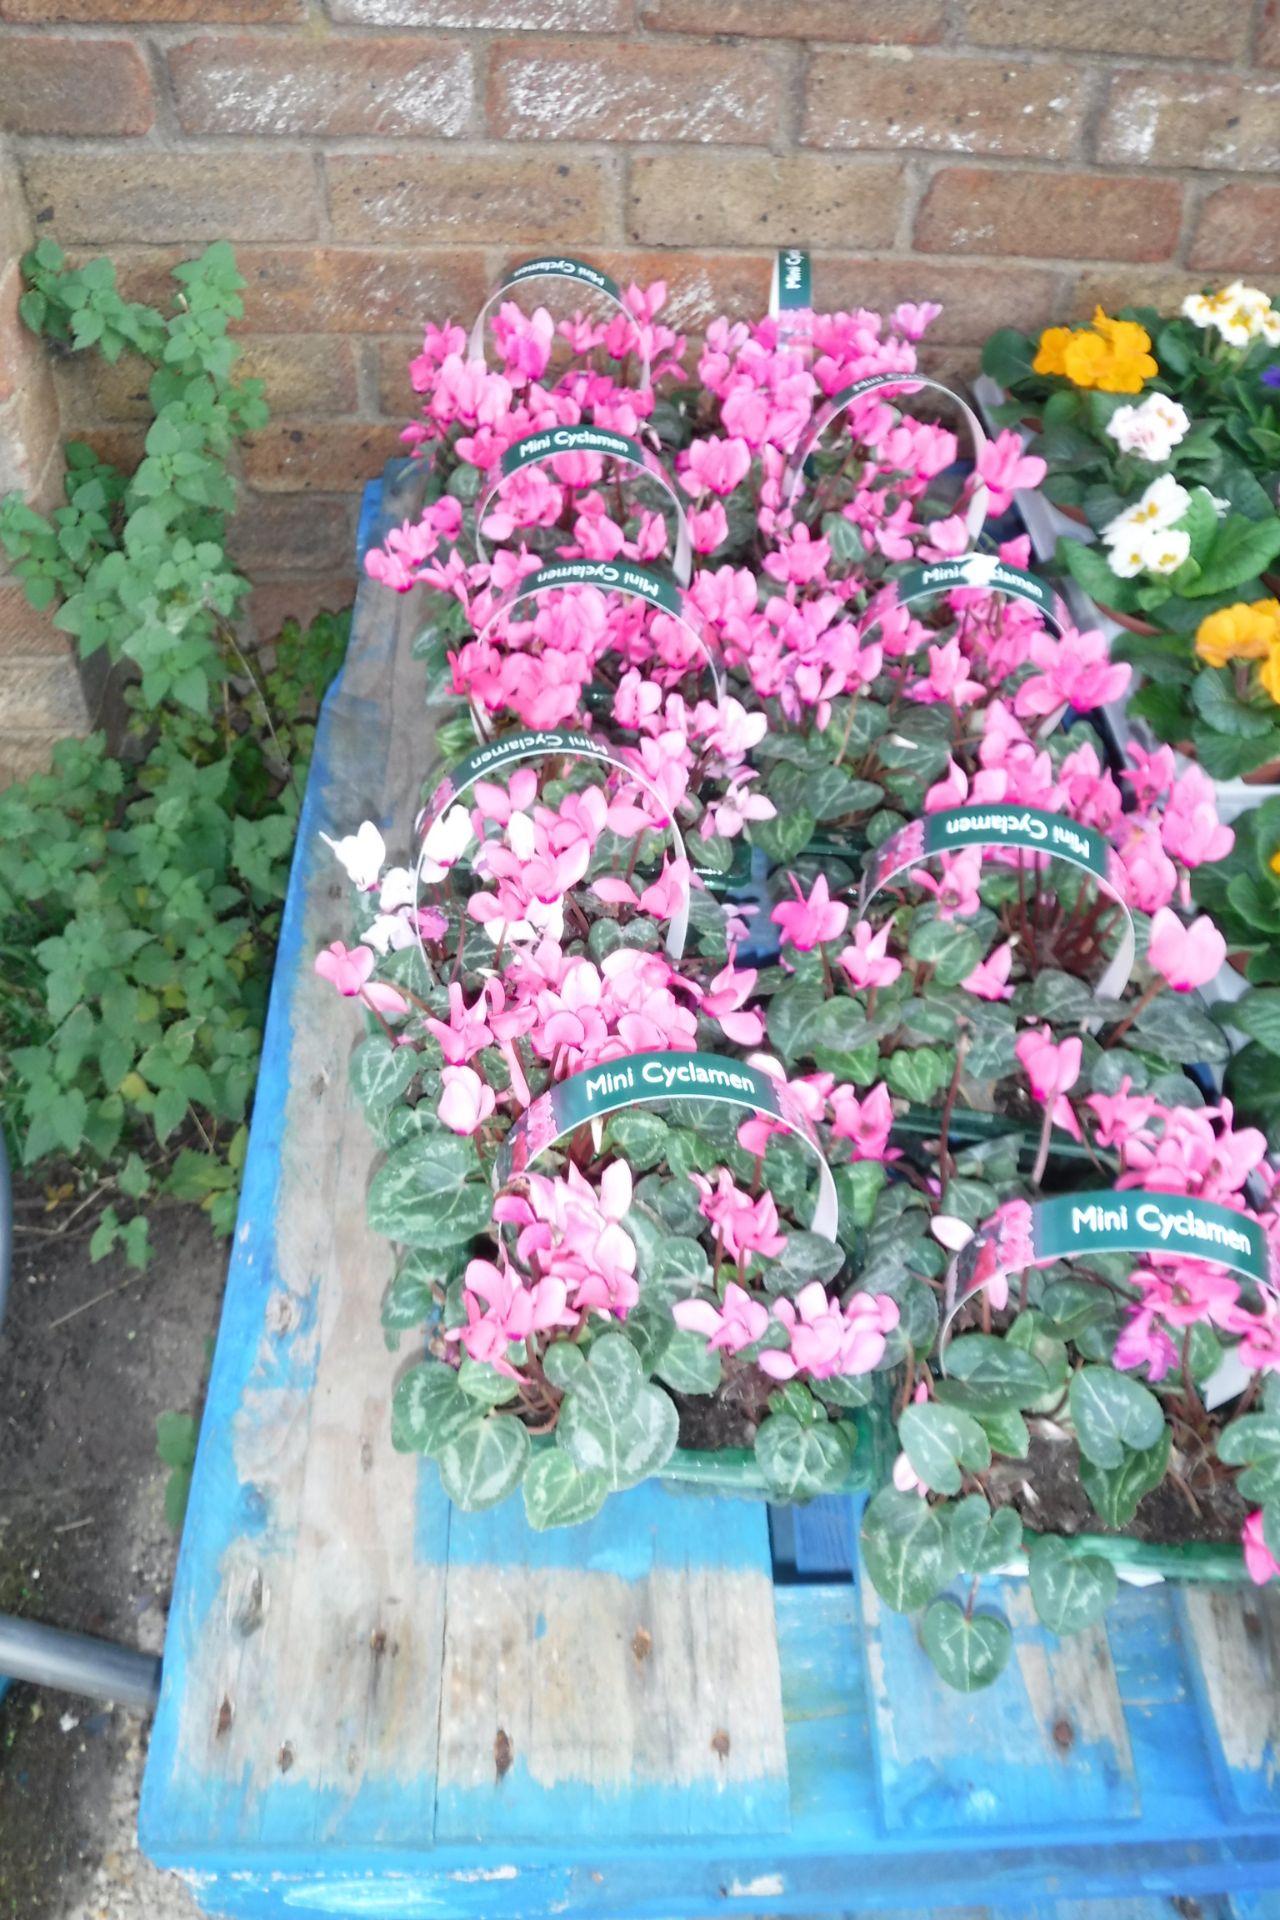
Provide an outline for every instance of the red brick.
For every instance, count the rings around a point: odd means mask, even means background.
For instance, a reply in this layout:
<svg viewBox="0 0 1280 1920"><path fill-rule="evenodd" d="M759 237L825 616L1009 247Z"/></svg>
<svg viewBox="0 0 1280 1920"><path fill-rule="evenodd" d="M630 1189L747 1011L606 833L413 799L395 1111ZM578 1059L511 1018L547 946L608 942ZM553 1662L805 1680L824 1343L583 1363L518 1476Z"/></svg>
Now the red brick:
<svg viewBox="0 0 1280 1920"><path fill-rule="evenodd" d="M1186 167L1213 170L1269 171L1280 164L1280 79L1250 82L1242 77L1156 69L1143 72L1128 70L1112 73L1096 153L1101 161L1124 166Z"/></svg>
<svg viewBox="0 0 1280 1920"><path fill-rule="evenodd" d="M1020 66L1002 61L924 56L897 61L871 60L864 54L816 52L809 63L801 137L805 143L823 147L887 148L1063 158L1075 152L1084 106L1081 73L1055 62Z"/></svg>
<svg viewBox="0 0 1280 1920"><path fill-rule="evenodd" d="M168 56L179 120L188 133L233 133L245 135L354 135L451 137L467 130L472 109L472 54L464 44L409 36L304 40L297 37L237 36L200 38L172 50Z"/></svg>
<svg viewBox="0 0 1280 1920"><path fill-rule="evenodd" d="M27 779L33 774L48 771L51 765L54 745L64 736L62 732L26 733L0 731L0 790Z"/></svg>
<svg viewBox="0 0 1280 1920"><path fill-rule="evenodd" d="M427 318L471 320L490 284L483 255L458 251L424 252L412 247L382 248L237 247L237 264L247 283L242 295L245 319L233 327L234 332L378 334L422 325ZM175 287L169 269L184 257L184 250L115 251L120 286L125 295L166 309Z"/></svg>
<svg viewBox="0 0 1280 1920"><path fill-rule="evenodd" d="M235 562L253 578L293 571L324 575L351 563L355 549L356 497L353 492L332 498L307 494L255 494L243 492L234 518L229 525L228 547Z"/></svg>
<svg viewBox="0 0 1280 1920"><path fill-rule="evenodd" d="M1123 4L1121 0L967 0L962 16L964 34L972 43L1004 49L1033 48L1117 54L1231 60L1245 53L1251 9L1243 3L1224 4L1224 0L1161 0L1161 4Z"/></svg>
<svg viewBox="0 0 1280 1920"><path fill-rule="evenodd" d="M309 154L227 150L210 153L131 151L123 153L43 152L28 155L22 165L28 200L38 221L49 223L62 243L102 244L123 241L299 240L313 237L318 229L319 209L313 162Z"/></svg>
<svg viewBox="0 0 1280 1920"><path fill-rule="evenodd" d="M154 121L149 73L138 51L129 40L75 39L47 33L6 38L0 51L0 122L10 134L136 135L146 132Z"/></svg>
<svg viewBox="0 0 1280 1920"><path fill-rule="evenodd" d="M824 309L851 309L862 305L887 315L900 302L935 301L943 310L924 337L929 349L951 349L983 342L1000 325L1030 331L1040 328L1052 315L1059 276L1050 269L1019 267L1016 272L995 273L988 267L972 266L950 259L873 259L817 258L812 262L814 297Z"/></svg>
<svg viewBox="0 0 1280 1920"><path fill-rule="evenodd" d="M1186 295L1201 290L1202 278L1185 269L1119 267L1076 274L1060 316L1068 320L1088 319L1099 305L1110 315L1127 306L1154 308L1165 315L1175 315Z"/></svg>
<svg viewBox="0 0 1280 1920"><path fill-rule="evenodd" d="M1264 66L1280 66L1280 0L1265 0L1260 20L1255 51L1255 63Z"/></svg>
<svg viewBox="0 0 1280 1920"><path fill-rule="evenodd" d="M451 29L502 31L515 30L626 31L633 23L633 0L329 0L329 11L333 20L384 27L415 26Z"/></svg>
<svg viewBox="0 0 1280 1920"><path fill-rule="evenodd" d="M263 379L268 406L283 414L345 415L357 411L357 391L354 352L350 341L327 336L286 335L282 336L241 336L237 343L241 352L234 369L237 378ZM54 367L64 419L115 422L150 419L153 411L148 395L150 368L135 356L125 355L111 367L92 355L61 356Z"/></svg>
<svg viewBox="0 0 1280 1920"><path fill-rule="evenodd" d="M535 157L509 150L499 154L426 154L409 149L393 155L329 155L325 162L330 184L330 211L336 238L362 242L383 233L396 243L435 242L447 244L596 243L612 228L615 193L613 177L595 159Z"/></svg>
<svg viewBox="0 0 1280 1920"><path fill-rule="evenodd" d="M306 0L0 0L0 20L42 25L52 21L103 23L120 23L136 27L153 23L243 24L248 25L300 21L305 15Z"/></svg>
<svg viewBox="0 0 1280 1920"><path fill-rule="evenodd" d="M879 246L891 243L896 232L905 174L900 163L836 159L807 155L780 157L713 152L634 157L631 162L627 225L630 238L642 242L707 247L812 243L827 235L838 235L842 244Z"/></svg>
<svg viewBox="0 0 1280 1920"><path fill-rule="evenodd" d="M337 492L357 487L380 473L387 459L405 453L395 426L357 422L313 424L304 420L297 423L274 423L243 441L244 471L249 483L264 493Z"/></svg>
<svg viewBox="0 0 1280 1920"><path fill-rule="evenodd" d="M1106 176L956 168L941 170L932 178L916 221L914 243L918 251L1030 256L1051 259L1155 261L1171 258L1178 241L1182 189L1176 182Z"/></svg>
<svg viewBox="0 0 1280 1920"><path fill-rule="evenodd" d="M321 611L340 612L353 603L358 583L355 567L353 545L351 562L347 570L320 577L314 575L288 579L267 580L256 584L247 598L246 610L260 646L268 645L278 636L285 621L292 618L305 626Z"/></svg>
<svg viewBox="0 0 1280 1920"><path fill-rule="evenodd" d="M767 144L774 138L784 114L782 74L773 57L748 48L671 46L649 41L496 41L489 54L488 123L492 135L509 139L627 141L716 141Z"/></svg>
<svg viewBox="0 0 1280 1920"><path fill-rule="evenodd" d="M721 35L864 43L919 44L941 40L945 25L944 0L823 0L639 0L639 23L650 30L696 34L706 36Z"/></svg>
<svg viewBox="0 0 1280 1920"><path fill-rule="evenodd" d="M13 582L0 582L0 661L46 657L64 659L70 656L71 646L68 636L52 625L51 613L32 610L21 586Z"/></svg>
<svg viewBox="0 0 1280 1920"><path fill-rule="evenodd" d="M1188 255L1189 265L1194 269L1207 269L1280 273L1280 187L1232 185L1211 194L1202 205Z"/></svg>

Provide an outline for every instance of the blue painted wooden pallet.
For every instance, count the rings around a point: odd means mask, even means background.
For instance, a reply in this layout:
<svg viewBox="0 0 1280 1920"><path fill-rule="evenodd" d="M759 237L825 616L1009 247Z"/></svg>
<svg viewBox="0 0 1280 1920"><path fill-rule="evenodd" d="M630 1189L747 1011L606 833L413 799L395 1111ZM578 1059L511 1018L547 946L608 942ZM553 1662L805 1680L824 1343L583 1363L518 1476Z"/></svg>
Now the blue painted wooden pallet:
<svg viewBox="0 0 1280 1920"><path fill-rule="evenodd" d="M210 1912L248 1916L648 1916L952 1909L1047 1920L1175 1920L1174 1896L1204 1895L1202 1920L1280 1920L1280 1812L1274 1792L1280 1689L1280 1613L1265 1597L1214 1594L1214 1609L1161 1588L1126 1594L1107 1633L1058 1651L1024 1620L1015 1664L980 1703L945 1694L922 1663L911 1634L850 1579L847 1507L775 1516L776 1578L765 1506L640 1488L579 1532L532 1536L517 1505L474 1517L451 1512L431 1469L390 1449L387 1408L395 1368L377 1320L391 1254L365 1230L363 1199L375 1153L345 1083L358 1023L310 968L314 949L344 932L345 889L316 835L349 831L367 814L403 832L429 761L420 667L409 658L415 609L363 584L348 663L320 726L289 893L240 1215L174 1600L140 1821L144 1850L188 1880ZM408 510L407 481L390 483L382 525Z"/></svg>

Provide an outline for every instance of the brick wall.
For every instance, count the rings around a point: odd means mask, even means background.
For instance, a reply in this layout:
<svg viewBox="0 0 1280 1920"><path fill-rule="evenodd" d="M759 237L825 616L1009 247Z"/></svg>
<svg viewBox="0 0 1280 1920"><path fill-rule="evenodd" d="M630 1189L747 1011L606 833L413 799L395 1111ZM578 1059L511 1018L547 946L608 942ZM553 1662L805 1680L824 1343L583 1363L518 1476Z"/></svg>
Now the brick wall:
<svg viewBox="0 0 1280 1920"><path fill-rule="evenodd" d="M469 317L502 262L550 242L587 254L621 278L667 275L677 323L692 330L714 310L756 311L765 299L770 249L785 241L814 249L820 302L883 305L908 296L945 301L932 361L955 375L973 371L978 343L1001 321L1029 327L1128 298L1174 299L1204 278L1241 272L1274 281L1280 266L1280 0L738 0L0 0L0 122L12 128L29 214L75 252L111 251L129 292L159 299L168 264L216 236L234 240L246 276L245 368L267 379L274 420L244 453L249 496L236 541L256 580L259 624L348 596L356 489L393 450L413 402L404 368L423 318ZM55 369L64 421L123 451L136 442L142 409L135 369L96 370L79 361Z"/></svg>

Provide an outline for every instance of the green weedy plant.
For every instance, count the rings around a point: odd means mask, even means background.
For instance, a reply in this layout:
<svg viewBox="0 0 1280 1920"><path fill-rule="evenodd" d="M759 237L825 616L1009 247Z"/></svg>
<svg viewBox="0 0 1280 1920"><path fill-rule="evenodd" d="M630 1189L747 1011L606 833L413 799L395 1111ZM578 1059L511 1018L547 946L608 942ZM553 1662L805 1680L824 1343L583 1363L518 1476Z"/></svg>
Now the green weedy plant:
<svg viewBox="0 0 1280 1920"><path fill-rule="evenodd" d="M109 260L72 270L49 238L24 258L23 320L67 350L95 348L110 362L128 350L153 363L148 393L155 412L143 459L131 477L101 461L81 442L67 446L66 504L46 518L12 495L0 505L0 535L34 608L49 608L85 658L103 649L125 668L128 741L117 759L101 735L60 743L52 770L0 794L0 1108L18 1160L26 1168L76 1166L66 1224L85 1219L95 1260L119 1244L135 1266L148 1259L146 1204L158 1194L203 1205L217 1231L231 1230L282 903L319 699L345 653L347 616L322 614L305 633L292 624L252 667L240 647L232 620L249 584L228 561L224 529L236 495L227 462L236 438L267 420L259 382L233 380L236 346L226 333L244 283L224 242L177 269L172 316L121 298Z"/></svg>
<svg viewBox="0 0 1280 1920"><path fill-rule="evenodd" d="M60 600L53 623L75 637L82 659L106 649L111 661L130 660L138 667L142 702L153 708L168 700L204 715L237 650L231 619L249 584L229 563L224 543L225 517L234 507L236 493L226 464L235 440L268 419L260 382L231 379L236 350L227 323L242 314L240 277L231 247L222 241L173 271L179 290L171 317L120 296L111 261L99 258L73 270L54 241L46 237L22 261L28 286L19 306L26 325L72 351L95 346L109 362L128 349L154 364L147 395L156 412L137 471L128 478L79 441L67 445L66 503L47 518L12 494L0 506L0 536L33 607L44 610Z"/></svg>

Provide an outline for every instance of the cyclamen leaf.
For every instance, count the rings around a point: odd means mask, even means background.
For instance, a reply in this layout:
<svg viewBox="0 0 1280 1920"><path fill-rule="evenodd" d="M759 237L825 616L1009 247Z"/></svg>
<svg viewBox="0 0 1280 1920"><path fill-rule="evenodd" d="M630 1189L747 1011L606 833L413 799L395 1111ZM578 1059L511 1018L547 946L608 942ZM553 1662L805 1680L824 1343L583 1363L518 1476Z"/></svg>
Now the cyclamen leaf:
<svg viewBox="0 0 1280 1920"><path fill-rule="evenodd" d="M587 1403L579 1397L580 1379L563 1401L558 1432L560 1441L581 1471L600 1471L612 1491L621 1491L659 1472L677 1445L679 1421L675 1406L665 1393L647 1385L642 1387L625 1411L609 1406L588 1411Z"/></svg>
<svg viewBox="0 0 1280 1920"><path fill-rule="evenodd" d="M993 1684L1007 1663L1014 1643L1008 1623L996 1615L977 1613L968 1619L962 1607L952 1598L939 1598L928 1609L921 1628L921 1641L941 1679L959 1692L971 1692Z"/></svg>
<svg viewBox="0 0 1280 1920"><path fill-rule="evenodd" d="M1142 1499L1162 1483L1168 1466L1172 1437L1171 1429L1166 1425L1153 1447L1142 1450L1126 1449L1121 1463L1113 1468L1103 1468L1083 1455L1080 1462L1081 1483L1092 1505L1105 1525L1114 1529L1123 1528L1131 1522Z"/></svg>
<svg viewBox="0 0 1280 1920"><path fill-rule="evenodd" d="M380 1034L365 1039L357 1046L351 1057L349 1072L353 1090L364 1107L379 1109L389 1106L405 1091L421 1064L420 1057L412 1047L394 1047Z"/></svg>
<svg viewBox="0 0 1280 1920"><path fill-rule="evenodd" d="M852 1454L842 1429L834 1424L805 1424L789 1413L772 1414L762 1422L756 1437L755 1454L770 1491L786 1500L803 1500L838 1489L848 1475Z"/></svg>
<svg viewBox="0 0 1280 1920"><path fill-rule="evenodd" d="M708 1395L714 1393L720 1383L722 1371L721 1357L718 1350L708 1350L705 1338L698 1333L677 1328L666 1342L655 1367L656 1376L677 1392L690 1395Z"/></svg>
<svg viewBox="0 0 1280 1920"><path fill-rule="evenodd" d="M601 1510L609 1490L603 1473L579 1470L567 1452L557 1446L534 1454L525 1471L522 1487L526 1516L531 1527L540 1532L555 1527L583 1524Z"/></svg>
<svg viewBox="0 0 1280 1920"><path fill-rule="evenodd" d="M1127 1448L1139 1452L1157 1445L1164 1425L1164 1411L1157 1397L1136 1379L1104 1366L1085 1366L1073 1376L1068 1393L1068 1405L1082 1453L1100 1467L1113 1469L1122 1466Z"/></svg>
<svg viewBox="0 0 1280 1920"><path fill-rule="evenodd" d="M1078 1632L1101 1618L1115 1599L1118 1583L1114 1566L1098 1555L1076 1555L1062 1539L1049 1535L1033 1539L1027 1551L1032 1596L1039 1618L1054 1632L1062 1634Z"/></svg>
<svg viewBox="0 0 1280 1920"><path fill-rule="evenodd" d="M392 1442L397 1451L435 1455L455 1433L477 1417L475 1404L462 1393L452 1368L438 1361L428 1361L407 1371L396 1384L392 1401Z"/></svg>
<svg viewBox="0 0 1280 1920"><path fill-rule="evenodd" d="M949 1495L959 1492L962 1481L961 1469L983 1470L991 1463L990 1443L977 1421L969 1414L955 1407L933 1403L907 1406L898 1423L899 1438L915 1473L932 1491Z"/></svg>
<svg viewBox="0 0 1280 1920"><path fill-rule="evenodd" d="M876 1494L867 1507L860 1533L863 1567L881 1597L897 1612L910 1612L929 1601L957 1575L958 1567L950 1529L941 1515L917 1496L888 1487Z"/></svg>
<svg viewBox="0 0 1280 1920"><path fill-rule="evenodd" d="M393 1153L374 1177L367 1202L368 1225L376 1232L410 1247L445 1248L468 1240L491 1221L492 1195L482 1176L478 1156L471 1140L447 1134L433 1134L412 1139Z"/></svg>
<svg viewBox="0 0 1280 1920"><path fill-rule="evenodd" d="M513 1492L523 1476L531 1449L528 1431L516 1417L509 1415L493 1415L473 1420L453 1434L439 1452L438 1463L442 1485L455 1504L467 1511L479 1511L497 1504Z"/></svg>
<svg viewBox="0 0 1280 1920"><path fill-rule="evenodd" d="M950 1508L952 1536L961 1572L974 1575L996 1572L1014 1560L1022 1545L1022 1521L1012 1508L1003 1507L992 1511L982 1494L972 1494Z"/></svg>
<svg viewBox="0 0 1280 1920"><path fill-rule="evenodd" d="M795 859L813 837L817 824L815 816L801 807L787 812L780 811L773 819L751 822L750 837L752 844L760 848L770 859L782 863Z"/></svg>
<svg viewBox="0 0 1280 1920"><path fill-rule="evenodd" d="M964 1336L953 1341L947 1349L946 1366L951 1376L966 1383L992 1405L1030 1406L1049 1391L1053 1384L1049 1373L1036 1357L1019 1346L997 1336L978 1333Z"/></svg>

